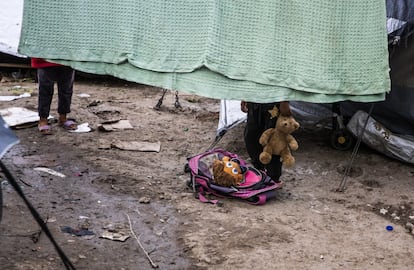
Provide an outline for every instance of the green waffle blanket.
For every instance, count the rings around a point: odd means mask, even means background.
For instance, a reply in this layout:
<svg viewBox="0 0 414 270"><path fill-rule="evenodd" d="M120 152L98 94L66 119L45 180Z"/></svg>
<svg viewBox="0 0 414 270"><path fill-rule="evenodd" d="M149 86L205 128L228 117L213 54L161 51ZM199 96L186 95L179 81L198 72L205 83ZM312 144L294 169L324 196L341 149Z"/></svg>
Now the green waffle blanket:
<svg viewBox="0 0 414 270"><path fill-rule="evenodd" d="M127 80L219 99L231 99L264 102L287 100L298 100L312 102L332 102L346 100L369 102L383 100L390 88L387 41L385 1L371 0L257 0L253 1L231 0L121 0L113 1L91 0L25 0L19 52L30 57L39 57L70 66L81 71L97 74L108 74Z"/></svg>

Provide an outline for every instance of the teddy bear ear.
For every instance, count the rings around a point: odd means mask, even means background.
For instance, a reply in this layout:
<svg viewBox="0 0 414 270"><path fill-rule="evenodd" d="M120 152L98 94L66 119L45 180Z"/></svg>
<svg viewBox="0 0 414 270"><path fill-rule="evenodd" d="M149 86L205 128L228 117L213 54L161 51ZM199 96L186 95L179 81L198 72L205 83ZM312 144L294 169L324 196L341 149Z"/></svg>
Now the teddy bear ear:
<svg viewBox="0 0 414 270"><path fill-rule="evenodd" d="M239 164L240 166L240 160L236 158L232 158L231 161L232 161Z"/></svg>

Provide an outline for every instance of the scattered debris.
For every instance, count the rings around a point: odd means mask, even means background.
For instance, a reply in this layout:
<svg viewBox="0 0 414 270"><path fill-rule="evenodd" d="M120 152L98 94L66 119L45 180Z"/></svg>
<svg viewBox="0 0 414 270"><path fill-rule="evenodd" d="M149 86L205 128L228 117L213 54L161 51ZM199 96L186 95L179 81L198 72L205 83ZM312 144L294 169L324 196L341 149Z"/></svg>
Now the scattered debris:
<svg viewBox="0 0 414 270"><path fill-rule="evenodd" d="M105 121L105 123L115 122L118 121L124 117L121 117L121 113L122 109L118 107L115 107L104 104L100 104L103 102L101 101L96 101L96 102L92 102L88 107L92 109L90 110L99 117ZM94 105L96 103L95 107Z"/></svg>
<svg viewBox="0 0 414 270"><path fill-rule="evenodd" d="M27 92L24 93L19 95L7 96L0 96L0 101L11 101L27 97L31 97L31 94Z"/></svg>
<svg viewBox="0 0 414 270"><path fill-rule="evenodd" d="M130 236L130 234L128 228L123 224L110 224L107 226L105 226L106 231L101 234L100 238L109 239L109 240L125 242Z"/></svg>
<svg viewBox="0 0 414 270"><path fill-rule="evenodd" d="M102 102L99 100L95 100L93 101L89 104L88 105L87 107L92 107L97 106Z"/></svg>
<svg viewBox="0 0 414 270"><path fill-rule="evenodd" d="M49 174L64 178L65 177L67 177L64 174L57 172L49 168L43 167L38 167L34 168L35 171L39 171L49 173Z"/></svg>
<svg viewBox="0 0 414 270"><path fill-rule="evenodd" d="M68 233L72 235L79 236L94 235L96 234L88 229L84 229L78 228L75 229L69 226L63 226L62 228L61 226L61 231L67 233Z"/></svg>
<svg viewBox="0 0 414 270"><path fill-rule="evenodd" d="M130 123L129 120L116 120L114 121L107 121L98 125L98 129L102 131L111 131L118 130L133 129L133 127Z"/></svg>
<svg viewBox="0 0 414 270"><path fill-rule="evenodd" d="M145 204L149 204L151 200L149 197L142 197L139 199L139 203Z"/></svg>
<svg viewBox="0 0 414 270"><path fill-rule="evenodd" d="M18 95L26 93L32 94L33 92L33 88L31 89L27 88L29 87L24 87L20 85L16 85L12 87L7 91L9 91L14 95Z"/></svg>
<svg viewBox="0 0 414 270"><path fill-rule="evenodd" d="M147 152L160 152L161 148L161 141L155 142L131 141L110 141L102 139L99 139L98 144L98 149L109 149L114 148L122 150L136 151Z"/></svg>
<svg viewBox="0 0 414 270"><path fill-rule="evenodd" d="M86 93L82 93L77 95L79 97L85 98L90 97L90 95Z"/></svg>
<svg viewBox="0 0 414 270"><path fill-rule="evenodd" d="M38 112L29 110L25 108L19 107L12 107L2 110L0 110L0 115L1 115L8 126L13 127L24 124L36 122L39 120Z"/></svg>
<svg viewBox="0 0 414 270"><path fill-rule="evenodd" d="M89 132L93 129L90 128L88 123L83 123L78 125L76 130L69 130L69 132L74 133L84 133Z"/></svg>
<svg viewBox="0 0 414 270"><path fill-rule="evenodd" d="M149 142L129 141L118 141L111 143L111 147L123 150L135 151L148 152L160 152L161 144L159 141L154 143Z"/></svg>
<svg viewBox="0 0 414 270"><path fill-rule="evenodd" d="M37 243L42 232L42 230L38 230L38 231L26 233L24 234L0 234L0 236L5 237L28 237L34 242L32 243Z"/></svg>
<svg viewBox="0 0 414 270"><path fill-rule="evenodd" d="M381 208L380 211L380 213L384 215L388 213L388 210L383 208Z"/></svg>

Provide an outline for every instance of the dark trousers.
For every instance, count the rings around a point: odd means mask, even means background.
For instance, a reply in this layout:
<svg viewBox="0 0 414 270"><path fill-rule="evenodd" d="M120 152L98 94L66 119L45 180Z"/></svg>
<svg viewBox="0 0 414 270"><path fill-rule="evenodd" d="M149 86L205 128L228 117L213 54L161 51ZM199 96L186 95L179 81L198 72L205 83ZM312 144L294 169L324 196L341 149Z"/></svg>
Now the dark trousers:
<svg viewBox="0 0 414 270"><path fill-rule="evenodd" d="M38 99L38 113L40 118L47 118L49 115L54 92L54 83L57 82L58 94L58 114L66 114L70 113L71 102L72 98L73 91L73 87L75 72L72 68L65 66L54 66L50 67L41 68L37 69L38 85L39 92Z"/></svg>
<svg viewBox="0 0 414 270"><path fill-rule="evenodd" d="M278 181L281 175L282 164L280 160L280 156L273 155L270 163L266 165L262 164L259 159L259 156L263 149L259 142L259 138L266 129L270 128L274 128L276 123L276 118L270 119L270 114L268 111L274 107L275 103L265 104L252 103L248 102L247 122L245 128L244 135L244 139L247 151L252 161L252 165L258 169L266 171L267 175L269 175L273 180Z"/></svg>

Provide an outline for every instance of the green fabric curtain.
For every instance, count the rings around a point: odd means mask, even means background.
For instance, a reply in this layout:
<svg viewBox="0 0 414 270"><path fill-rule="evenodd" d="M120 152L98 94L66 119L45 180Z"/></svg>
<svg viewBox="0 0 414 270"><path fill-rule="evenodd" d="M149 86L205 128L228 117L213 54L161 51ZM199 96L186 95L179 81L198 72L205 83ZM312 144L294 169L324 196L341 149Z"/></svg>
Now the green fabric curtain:
<svg viewBox="0 0 414 270"><path fill-rule="evenodd" d="M71 66L82 71L99 74L108 74L127 80L220 99L233 99L263 102L286 100L297 100L313 102L331 102L343 100L364 101L381 101L390 89L386 23L385 1L362 0L258 0L254 1L228 0L123 0L112 1L90 0L25 0L19 52L32 57L40 57Z"/></svg>

